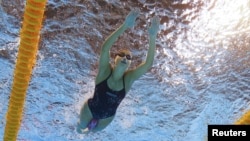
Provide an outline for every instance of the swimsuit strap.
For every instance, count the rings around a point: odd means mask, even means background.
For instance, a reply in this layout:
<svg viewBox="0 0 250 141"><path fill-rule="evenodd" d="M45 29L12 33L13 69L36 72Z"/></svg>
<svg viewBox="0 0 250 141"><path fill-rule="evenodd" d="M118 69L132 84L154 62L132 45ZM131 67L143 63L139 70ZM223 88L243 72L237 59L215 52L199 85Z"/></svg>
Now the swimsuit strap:
<svg viewBox="0 0 250 141"><path fill-rule="evenodd" d="M107 81L109 78L112 74L112 68L111 71L109 75L106 79Z"/></svg>
<svg viewBox="0 0 250 141"><path fill-rule="evenodd" d="M125 87L125 80L124 82L125 75L123 75L123 88L126 92Z"/></svg>

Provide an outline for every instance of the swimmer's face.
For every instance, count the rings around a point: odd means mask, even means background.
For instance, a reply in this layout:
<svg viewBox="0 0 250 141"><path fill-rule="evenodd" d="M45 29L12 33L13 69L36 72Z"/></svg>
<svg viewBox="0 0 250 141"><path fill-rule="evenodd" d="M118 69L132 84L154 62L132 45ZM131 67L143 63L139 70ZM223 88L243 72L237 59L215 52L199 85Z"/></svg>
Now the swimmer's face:
<svg viewBox="0 0 250 141"><path fill-rule="evenodd" d="M130 66L132 58L132 55L130 51L124 50L126 51L120 51L120 52L116 54L115 63L116 67L118 64L119 66L123 66L127 68Z"/></svg>

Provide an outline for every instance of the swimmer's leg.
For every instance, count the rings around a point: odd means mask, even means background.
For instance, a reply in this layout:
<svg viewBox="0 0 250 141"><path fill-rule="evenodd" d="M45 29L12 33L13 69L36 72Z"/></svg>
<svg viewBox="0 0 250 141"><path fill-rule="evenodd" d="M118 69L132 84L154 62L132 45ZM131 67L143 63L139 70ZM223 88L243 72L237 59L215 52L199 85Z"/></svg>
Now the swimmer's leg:
<svg viewBox="0 0 250 141"><path fill-rule="evenodd" d="M88 102L86 101L81 109L80 114L79 120L77 124L77 132L80 133L87 133L87 130L84 129L87 129L88 124L91 119L93 118L90 110L88 106Z"/></svg>

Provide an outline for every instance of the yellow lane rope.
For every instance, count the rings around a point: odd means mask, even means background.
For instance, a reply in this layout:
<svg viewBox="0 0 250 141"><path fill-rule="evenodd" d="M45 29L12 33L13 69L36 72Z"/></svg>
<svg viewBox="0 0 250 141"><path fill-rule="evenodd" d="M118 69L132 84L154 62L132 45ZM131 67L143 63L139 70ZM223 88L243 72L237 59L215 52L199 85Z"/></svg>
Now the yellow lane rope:
<svg viewBox="0 0 250 141"><path fill-rule="evenodd" d="M22 28L20 34L20 44L18 52L17 60L14 72L14 76L13 81L12 88L10 96L8 110L6 116L7 119L5 128L4 137L4 141L16 141L16 140L21 123L26 94L30 80L32 72L33 66L36 60L36 56L38 48L39 41L40 35L40 30L42 26L43 17L46 4L48 0L27 0L26 3Z"/></svg>
<svg viewBox="0 0 250 141"><path fill-rule="evenodd" d="M235 124L242 125L250 125L250 110L248 111L239 119L235 122Z"/></svg>

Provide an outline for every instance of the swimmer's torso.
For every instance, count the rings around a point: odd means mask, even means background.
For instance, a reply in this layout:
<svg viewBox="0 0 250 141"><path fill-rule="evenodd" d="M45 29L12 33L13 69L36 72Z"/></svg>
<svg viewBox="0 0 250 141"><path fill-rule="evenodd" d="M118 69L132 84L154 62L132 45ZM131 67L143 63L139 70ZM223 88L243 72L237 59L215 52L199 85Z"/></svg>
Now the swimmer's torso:
<svg viewBox="0 0 250 141"><path fill-rule="evenodd" d="M119 105L124 98L126 94L125 89L124 80L124 76L123 79L123 89L119 91L115 91L109 88L107 81L110 76L111 76L112 72L111 73L107 79L96 85L94 94L93 98L89 99L88 101L88 105L91 111L93 118L98 119L102 119L110 117L115 115L117 109Z"/></svg>

